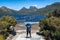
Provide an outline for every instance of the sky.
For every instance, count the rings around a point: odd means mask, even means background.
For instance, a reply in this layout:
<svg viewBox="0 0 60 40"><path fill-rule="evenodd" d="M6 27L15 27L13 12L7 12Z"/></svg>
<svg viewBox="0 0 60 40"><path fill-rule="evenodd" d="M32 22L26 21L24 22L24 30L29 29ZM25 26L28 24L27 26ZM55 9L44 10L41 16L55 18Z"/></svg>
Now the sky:
<svg viewBox="0 0 60 40"><path fill-rule="evenodd" d="M5 6L11 9L18 10L19 10L23 7L29 8L31 6L36 6L37 8L41 8L51 4L55 2L60 2L60 0L0 0L0 7L3 6Z"/></svg>

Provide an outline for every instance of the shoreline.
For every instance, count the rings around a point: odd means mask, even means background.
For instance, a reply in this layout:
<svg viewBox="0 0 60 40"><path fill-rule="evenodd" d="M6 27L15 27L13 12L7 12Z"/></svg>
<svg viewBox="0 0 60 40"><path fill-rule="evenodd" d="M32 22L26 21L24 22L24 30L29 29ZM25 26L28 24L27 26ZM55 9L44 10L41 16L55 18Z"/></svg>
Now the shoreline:
<svg viewBox="0 0 60 40"><path fill-rule="evenodd" d="M32 24L30 25L39 24L39 22L17 22L17 25L21 26L25 26L27 24Z"/></svg>
<svg viewBox="0 0 60 40"><path fill-rule="evenodd" d="M15 26L15 30L26 30L26 26L24 26L28 23L30 23L32 26L32 30L39 30L39 22L25 22L23 23L19 23Z"/></svg>

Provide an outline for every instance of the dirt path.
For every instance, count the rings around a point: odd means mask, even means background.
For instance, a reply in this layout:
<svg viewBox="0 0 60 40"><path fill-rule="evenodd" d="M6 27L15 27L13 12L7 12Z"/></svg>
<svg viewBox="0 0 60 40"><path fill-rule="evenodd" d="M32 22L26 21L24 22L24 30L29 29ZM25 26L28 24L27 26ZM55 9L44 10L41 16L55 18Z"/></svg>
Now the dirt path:
<svg viewBox="0 0 60 40"><path fill-rule="evenodd" d="M19 28L15 27L18 29L21 29L16 31L17 33L17 35L11 40L44 40L44 38L43 37L36 34L37 31L39 31L39 25L37 24L34 25L32 25L32 29L30 30L32 30L31 34L32 32L32 37L30 38L26 38L26 27L22 26L17 27Z"/></svg>
<svg viewBox="0 0 60 40"><path fill-rule="evenodd" d="M13 38L9 40L44 40L44 37L37 35L36 32L39 31L39 24L35 24L33 25L32 26L32 30L31 28L32 32L31 30L32 36L31 38L25 38L26 36L26 27L18 25L15 27L16 32L17 32L16 36L12 37Z"/></svg>
<svg viewBox="0 0 60 40"><path fill-rule="evenodd" d="M32 37L30 38L26 38L26 33L17 34L12 40L44 40L44 37L42 36L37 35L36 32L38 31L33 32L35 31L32 31Z"/></svg>

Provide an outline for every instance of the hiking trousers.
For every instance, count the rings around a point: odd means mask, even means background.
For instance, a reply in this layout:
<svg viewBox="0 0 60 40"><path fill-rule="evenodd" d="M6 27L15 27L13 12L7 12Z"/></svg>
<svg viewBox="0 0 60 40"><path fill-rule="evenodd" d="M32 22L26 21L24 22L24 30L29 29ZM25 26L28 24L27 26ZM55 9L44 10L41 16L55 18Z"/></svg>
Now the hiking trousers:
<svg viewBox="0 0 60 40"><path fill-rule="evenodd" d="M27 31L27 38L29 34L31 38L31 31Z"/></svg>

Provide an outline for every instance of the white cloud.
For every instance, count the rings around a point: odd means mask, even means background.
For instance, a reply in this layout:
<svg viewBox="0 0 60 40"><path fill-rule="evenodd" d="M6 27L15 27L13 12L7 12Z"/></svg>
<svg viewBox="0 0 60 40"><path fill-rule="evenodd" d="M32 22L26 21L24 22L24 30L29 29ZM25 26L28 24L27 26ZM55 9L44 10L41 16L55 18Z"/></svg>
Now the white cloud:
<svg viewBox="0 0 60 40"><path fill-rule="evenodd" d="M35 5L32 5L36 7L37 7L36 3Z"/></svg>

